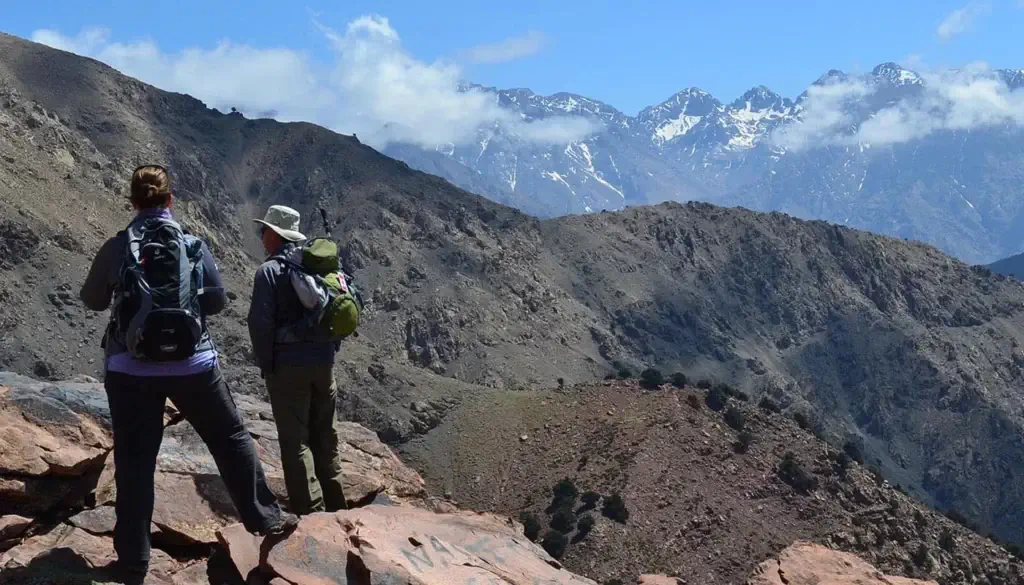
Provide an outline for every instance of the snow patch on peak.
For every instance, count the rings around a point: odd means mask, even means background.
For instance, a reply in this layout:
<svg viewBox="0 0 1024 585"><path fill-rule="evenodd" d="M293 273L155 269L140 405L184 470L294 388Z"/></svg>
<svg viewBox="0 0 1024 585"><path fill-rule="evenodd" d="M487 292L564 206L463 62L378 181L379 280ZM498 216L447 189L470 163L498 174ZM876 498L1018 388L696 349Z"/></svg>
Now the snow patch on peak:
<svg viewBox="0 0 1024 585"><path fill-rule="evenodd" d="M693 116L685 114L681 114L676 118L665 122L655 130L652 139L656 144L663 144L677 137L685 135L693 128L703 120L703 116Z"/></svg>
<svg viewBox="0 0 1024 585"><path fill-rule="evenodd" d="M886 80L892 84L902 86L902 85L921 84L922 80L918 74L895 63L891 62L887 62L879 65L872 71L872 75L876 78L880 78Z"/></svg>

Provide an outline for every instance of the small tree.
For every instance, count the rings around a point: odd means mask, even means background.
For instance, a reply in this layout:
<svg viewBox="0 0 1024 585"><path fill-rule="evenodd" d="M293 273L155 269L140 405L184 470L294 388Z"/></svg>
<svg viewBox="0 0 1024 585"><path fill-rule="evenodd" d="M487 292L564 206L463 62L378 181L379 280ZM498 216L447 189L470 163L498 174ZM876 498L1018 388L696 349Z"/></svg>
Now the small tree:
<svg viewBox="0 0 1024 585"><path fill-rule="evenodd" d="M551 528L565 534L571 533L576 525L577 519L572 509L568 507L559 507L553 514L550 524Z"/></svg>
<svg viewBox="0 0 1024 585"><path fill-rule="evenodd" d="M605 499L602 511L602 515L610 519L620 523L625 524L629 516L629 512L622 497L619 493L613 493L611 496Z"/></svg>
<svg viewBox="0 0 1024 585"><path fill-rule="evenodd" d="M592 510L596 508L602 496L598 492L592 491L587 491L582 494L581 499L583 505L582 510Z"/></svg>
<svg viewBox="0 0 1024 585"><path fill-rule="evenodd" d="M560 377L560 378L557 379L557 383L559 388L564 388L565 386L565 379Z"/></svg>
<svg viewBox="0 0 1024 585"><path fill-rule="evenodd" d="M857 441L851 439L851 440L846 441L843 447L843 451L854 461L861 465L863 465L865 461L861 444Z"/></svg>
<svg viewBox="0 0 1024 585"><path fill-rule="evenodd" d="M708 390L712 388L712 384L708 379L702 379L697 382L696 387L704 390Z"/></svg>
<svg viewBox="0 0 1024 585"><path fill-rule="evenodd" d="M753 434L747 430L742 430L733 445L734 451L739 454L744 454L748 451L750 446L753 442Z"/></svg>
<svg viewBox="0 0 1024 585"><path fill-rule="evenodd" d="M622 368L618 370L617 375L618 379L623 380L630 379L632 376L632 372L627 368Z"/></svg>
<svg viewBox="0 0 1024 585"><path fill-rule="evenodd" d="M557 483L552 489L554 500L559 501L570 501L574 503L578 496L579 492L575 483L572 479L566 478Z"/></svg>
<svg viewBox="0 0 1024 585"><path fill-rule="evenodd" d="M781 412L781 408L773 400L766 396L763 396L759 402L759 407L767 412L777 414Z"/></svg>
<svg viewBox="0 0 1024 585"><path fill-rule="evenodd" d="M939 539L939 546L948 553L953 553L956 548L956 540L951 530L947 527L943 527Z"/></svg>
<svg viewBox="0 0 1024 585"><path fill-rule="evenodd" d="M918 547L913 556L913 561L916 566L923 569L930 569L932 562L927 545L923 542L921 542Z"/></svg>
<svg viewBox="0 0 1024 585"><path fill-rule="evenodd" d="M807 430L811 427L809 419L805 413L797 411L799 412L794 413L793 417L795 421L802 430Z"/></svg>
<svg viewBox="0 0 1024 585"><path fill-rule="evenodd" d="M524 527L524 535L531 541L536 542L540 534L542 526L537 516L533 513L524 511L520 515L520 521Z"/></svg>
<svg viewBox="0 0 1024 585"><path fill-rule="evenodd" d="M725 413L724 418L727 425L735 430L740 431L744 430L745 426L745 414L737 408L733 406L729 406Z"/></svg>
<svg viewBox="0 0 1024 585"><path fill-rule="evenodd" d="M581 539L591 532L594 527L596 522L593 516L588 514L579 518L577 525L577 530L578 538Z"/></svg>
<svg viewBox="0 0 1024 585"><path fill-rule="evenodd" d="M777 471L779 478L799 492L805 494L817 488L818 480L806 472L796 459L795 455L791 452L787 452L783 457Z"/></svg>
<svg viewBox="0 0 1024 585"><path fill-rule="evenodd" d="M659 370L652 368L647 368L641 374L640 379L643 386L647 388L657 388L664 384L664 378L662 374Z"/></svg>
<svg viewBox="0 0 1024 585"><path fill-rule="evenodd" d="M564 534L555 530L549 530L545 535L541 544L542 548L553 558L557 560L563 557L569 542L568 537Z"/></svg>
<svg viewBox="0 0 1024 585"><path fill-rule="evenodd" d="M718 412L725 408L728 398L719 388L716 387L709 390L705 401L708 407L712 410Z"/></svg>
<svg viewBox="0 0 1024 585"><path fill-rule="evenodd" d="M672 375L671 380L672 385L677 388L683 388L687 385L688 381L686 375L680 372L677 372Z"/></svg>

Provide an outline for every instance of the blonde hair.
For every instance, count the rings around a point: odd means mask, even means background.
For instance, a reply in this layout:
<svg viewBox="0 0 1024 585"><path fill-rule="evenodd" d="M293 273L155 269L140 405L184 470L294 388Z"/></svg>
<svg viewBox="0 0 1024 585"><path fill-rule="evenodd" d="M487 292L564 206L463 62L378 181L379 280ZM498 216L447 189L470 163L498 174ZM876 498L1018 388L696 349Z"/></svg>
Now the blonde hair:
<svg viewBox="0 0 1024 585"><path fill-rule="evenodd" d="M167 169L158 165L145 165L139 167L134 171L131 181L131 190L130 201L136 208L143 209L165 207L169 204L171 197L170 182Z"/></svg>

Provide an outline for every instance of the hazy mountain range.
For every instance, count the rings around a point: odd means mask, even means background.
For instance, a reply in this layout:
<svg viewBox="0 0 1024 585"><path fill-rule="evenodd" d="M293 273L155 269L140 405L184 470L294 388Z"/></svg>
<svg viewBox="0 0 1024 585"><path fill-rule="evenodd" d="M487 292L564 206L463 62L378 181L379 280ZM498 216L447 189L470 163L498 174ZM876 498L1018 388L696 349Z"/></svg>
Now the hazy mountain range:
<svg viewBox="0 0 1024 585"><path fill-rule="evenodd" d="M622 209L627 205L694 199L825 220L890 235L925 241L970 262L987 262L1019 252L1024 241L1020 180L1024 175L1024 91L1024 70L965 69L922 75L894 63L881 64L865 76L829 71L793 100L759 85L728 104L698 88L688 88L632 116L594 99L565 92L545 97L526 89L501 90L467 84L462 91L485 92L526 122L578 116L594 122L596 130L585 139L564 144L537 143L497 124L479 131L474 144L439 144L433 150L393 141L382 150L416 168L442 176L460 186L541 217Z"/></svg>

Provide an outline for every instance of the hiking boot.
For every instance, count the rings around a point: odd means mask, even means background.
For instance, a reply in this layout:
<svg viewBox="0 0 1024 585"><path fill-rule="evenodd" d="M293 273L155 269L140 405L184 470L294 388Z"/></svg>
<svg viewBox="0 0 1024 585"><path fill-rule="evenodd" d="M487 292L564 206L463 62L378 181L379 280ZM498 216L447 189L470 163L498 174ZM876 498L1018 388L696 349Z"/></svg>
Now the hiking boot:
<svg viewBox="0 0 1024 585"><path fill-rule="evenodd" d="M145 581L149 568L147 562L135 563L130 563L115 561L102 568L107 573L114 579L114 582L123 585L143 585Z"/></svg>
<svg viewBox="0 0 1024 585"><path fill-rule="evenodd" d="M263 539L260 545L260 558L261 562L265 562L266 558L273 547L287 539L297 528L300 521L299 517L293 514L282 512L281 518L278 523L260 533Z"/></svg>

